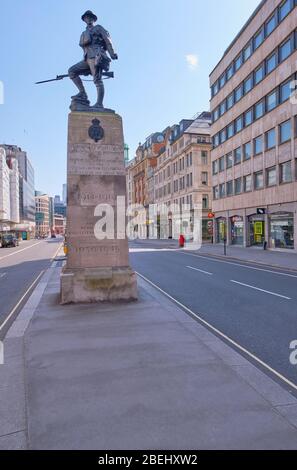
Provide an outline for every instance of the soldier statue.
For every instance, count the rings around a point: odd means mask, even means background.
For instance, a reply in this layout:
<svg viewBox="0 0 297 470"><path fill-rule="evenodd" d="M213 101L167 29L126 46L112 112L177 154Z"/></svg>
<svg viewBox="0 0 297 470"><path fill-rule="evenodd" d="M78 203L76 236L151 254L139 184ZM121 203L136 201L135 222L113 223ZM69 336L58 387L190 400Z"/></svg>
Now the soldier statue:
<svg viewBox="0 0 297 470"><path fill-rule="evenodd" d="M68 72L69 76L80 92L72 98L71 110L75 111L83 110L89 107L90 103L81 78L79 76L85 76L92 75L97 91L97 103L90 109L99 111L104 109L103 105L104 91L103 76L113 76L109 71L111 59L117 60L119 56L115 53L109 33L100 25L94 25L97 21L97 17L93 12L88 10L82 15L82 19L87 25L86 29L81 36L79 45L83 48L84 54L84 59L80 62L70 68Z"/></svg>

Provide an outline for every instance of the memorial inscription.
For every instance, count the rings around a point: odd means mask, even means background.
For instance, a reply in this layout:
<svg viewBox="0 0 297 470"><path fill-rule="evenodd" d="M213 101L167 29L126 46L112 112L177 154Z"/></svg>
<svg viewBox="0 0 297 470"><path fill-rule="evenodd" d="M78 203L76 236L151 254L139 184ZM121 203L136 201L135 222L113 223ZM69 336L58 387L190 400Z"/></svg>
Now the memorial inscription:
<svg viewBox="0 0 297 470"><path fill-rule="evenodd" d="M67 176L68 197L67 220L67 234L68 250L67 263L61 278L62 290L62 303L131 300L137 300L137 286L135 273L131 269L129 265L128 242L126 235L126 209L125 205L126 195L126 182L124 160L124 144L122 124L121 118L117 114L98 113L98 120L104 131L103 135L89 129L95 116L87 113L72 112L69 117L68 138L68 153ZM90 140L100 138L96 143Z"/></svg>

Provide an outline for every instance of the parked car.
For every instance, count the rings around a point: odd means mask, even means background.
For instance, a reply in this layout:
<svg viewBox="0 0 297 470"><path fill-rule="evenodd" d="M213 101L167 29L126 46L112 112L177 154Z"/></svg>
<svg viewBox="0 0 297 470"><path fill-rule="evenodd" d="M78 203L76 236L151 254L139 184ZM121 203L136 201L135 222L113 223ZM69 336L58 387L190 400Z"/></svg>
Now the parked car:
<svg viewBox="0 0 297 470"><path fill-rule="evenodd" d="M13 235L12 234L8 234L6 235L2 235L1 238L1 244L2 248L9 247L15 247L19 245L18 239Z"/></svg>

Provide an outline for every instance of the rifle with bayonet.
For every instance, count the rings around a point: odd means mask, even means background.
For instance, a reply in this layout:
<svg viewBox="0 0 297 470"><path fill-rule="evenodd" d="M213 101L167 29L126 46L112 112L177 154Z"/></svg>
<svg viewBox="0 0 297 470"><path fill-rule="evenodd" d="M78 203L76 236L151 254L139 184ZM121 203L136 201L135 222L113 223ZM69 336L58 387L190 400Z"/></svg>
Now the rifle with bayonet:
<svg viewBox="0 0 297 470"><path fill-rule="evenodd" d="M42 81L37 82L34 84L40 84L57 81L64 80L62 79L66 78L70 76L67 74L63 75L57 75L56 78ZM114 78L114 72L102 72L102 76L106 78L104 79Z"/></svg>

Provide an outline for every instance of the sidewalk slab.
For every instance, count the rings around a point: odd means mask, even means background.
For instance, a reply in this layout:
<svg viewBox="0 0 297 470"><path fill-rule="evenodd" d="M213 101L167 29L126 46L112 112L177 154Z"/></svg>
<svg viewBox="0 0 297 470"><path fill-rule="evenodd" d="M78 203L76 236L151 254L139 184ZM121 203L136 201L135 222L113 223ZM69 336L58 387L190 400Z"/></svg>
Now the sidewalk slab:
<svg viewBox="0 0 297 470"><path fill-rule="evenodd" d="M235 357L232 350L221 354L221 340L212 335L184 312L142 280L139 280L139 301L132 304L101 304L60 306L59 301L59 268L52 268L49 281L24 337L28 438L30 449L180 449L297 449L297 428L288 408L277 407L276 404L289 404L295 414L297 401L289 394L280 398L279 385L270 379L269 387L277 387L278 395L272 393L275 403L271 402L260 379L252 381L253 371L240 375L238 369L247 367L248 361Z"/></svg>

